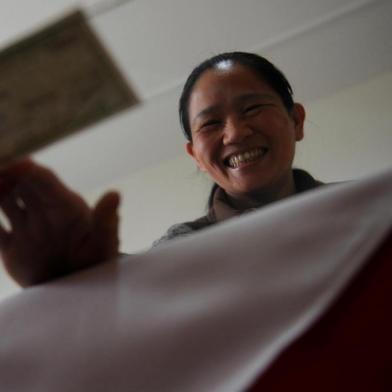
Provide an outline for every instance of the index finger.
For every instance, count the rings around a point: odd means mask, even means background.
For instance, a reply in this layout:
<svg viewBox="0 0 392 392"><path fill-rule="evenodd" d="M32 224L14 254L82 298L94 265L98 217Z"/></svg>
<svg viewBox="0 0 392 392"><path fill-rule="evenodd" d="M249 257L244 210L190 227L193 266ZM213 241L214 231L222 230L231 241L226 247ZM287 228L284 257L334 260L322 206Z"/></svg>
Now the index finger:
<svg viewBox="0 0 392 392"><path fill-rule="evenodd" d="M21 178L25 176L31 171L34 166L33 161L29 158L25 158L25 159L17 161L5 166L0 166L0 199L11 190L19 182Z"/></svg>
<svg viewBox="0 0 392 392"><path fill-rule="evenodd" d="M5 165L0 165L0 179L2 178L6 178L18 176L22 175L30 171L31 169L34 165L34 163L31 158L23 158L25 159L20 159L9 164Z"/></svg>

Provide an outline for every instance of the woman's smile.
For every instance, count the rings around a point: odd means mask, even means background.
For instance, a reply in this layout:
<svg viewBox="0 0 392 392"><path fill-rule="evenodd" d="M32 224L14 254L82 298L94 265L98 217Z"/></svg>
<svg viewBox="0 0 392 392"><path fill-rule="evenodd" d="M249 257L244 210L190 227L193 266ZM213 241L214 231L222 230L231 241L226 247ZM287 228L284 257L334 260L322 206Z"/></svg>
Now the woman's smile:
<svg viewBox="0 0 392 392"><path fill-rule="evenodd" d="M225 165L232 169L239 169L253 165L259 163L259 161L263 159L267 153L269 149L261 147L257 147L255 148L246 150L241 152L235 153L230 154L224 161Z"/></svg>

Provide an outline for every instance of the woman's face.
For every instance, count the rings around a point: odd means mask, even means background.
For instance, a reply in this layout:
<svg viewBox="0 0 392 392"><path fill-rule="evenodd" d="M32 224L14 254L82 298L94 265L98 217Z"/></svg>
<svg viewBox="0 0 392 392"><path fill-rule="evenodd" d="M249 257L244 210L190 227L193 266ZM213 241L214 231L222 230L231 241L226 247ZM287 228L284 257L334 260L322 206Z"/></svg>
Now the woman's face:
<svg viewBox="0 0 392 392"><path fill-rule="evenodd" d="M295 152L295 143L303 138L303 124L305 115L303 107L297 103L294 107L292 113L288 113L279 95L251 70L241 65L232 65L223 69L211 69L205 72L196 83L189 100L189 120L193 139L186 147L187 151L195 160L201 170L207 172L217 184L232 196L242 196L262 192L272 192L290 181L292 163Z"/></svg>

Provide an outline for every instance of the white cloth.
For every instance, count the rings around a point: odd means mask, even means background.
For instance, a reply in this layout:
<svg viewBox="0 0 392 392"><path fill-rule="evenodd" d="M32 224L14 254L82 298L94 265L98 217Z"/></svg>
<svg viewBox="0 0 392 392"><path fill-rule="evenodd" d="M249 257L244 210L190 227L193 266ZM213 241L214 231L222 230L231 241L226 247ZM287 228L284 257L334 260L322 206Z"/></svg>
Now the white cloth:
<svg viewBox="0 0 392 392"><path fill-rule="evenodd" d="M119 263L109 263L57 281L25 290L5 300L0 306L0 390L9 392L84 392L88 391L143 392L220 392L243 391L284 348L310 326L347 284L386 235L392 224L392 170L363 181L325 187L290 199L172 242L146 253L126 257Z"/></svg>

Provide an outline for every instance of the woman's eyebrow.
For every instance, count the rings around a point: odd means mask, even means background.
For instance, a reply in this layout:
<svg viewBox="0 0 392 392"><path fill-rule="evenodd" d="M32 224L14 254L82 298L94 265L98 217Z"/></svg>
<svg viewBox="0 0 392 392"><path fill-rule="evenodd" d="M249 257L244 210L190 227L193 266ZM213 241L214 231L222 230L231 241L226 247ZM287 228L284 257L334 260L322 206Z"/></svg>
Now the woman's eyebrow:
<svg viewBox="0 0 392 392"><path fill-rule="evenodd" d="M243 103L242 102L254 99L261 99L274 100L277 98L273 95L264 93L245 93L247 94L243 94L235 98L235 101L239 103Z"/></svg>

